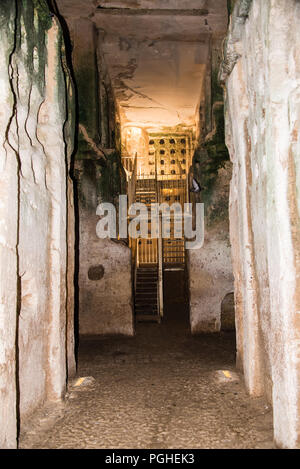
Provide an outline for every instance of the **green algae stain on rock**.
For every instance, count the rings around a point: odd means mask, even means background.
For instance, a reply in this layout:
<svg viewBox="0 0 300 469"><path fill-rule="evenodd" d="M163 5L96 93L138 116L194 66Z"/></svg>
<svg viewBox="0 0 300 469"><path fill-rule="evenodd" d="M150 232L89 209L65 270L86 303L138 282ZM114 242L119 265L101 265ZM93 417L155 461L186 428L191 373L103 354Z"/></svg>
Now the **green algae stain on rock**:
<svg viewBox="0 0 300 469"><path fill-rule="evenodd" d="M227 187L228 189L231 172L231 167L228 150L225 144L224 117L224 105L221 103L214 106L213 113L214 130L201 147L196 150L194 155L192 168L194 176L200 183L203 189L201 195L201 199L205 206L205 211L207 219L207 223L211 224L217 221L228 217L228 190L223 187L223 182L220 181L220 177L225 178L225 173L229 173ZM218 197L215 195L220 191L226 193Z"/></svg>
<svg viewBox="0 0 300 469"><path fill-rule="evenodd" d="M35 10L37 13L39 19L39 23L41 26L42 30L48 30L51 28L52 24L52 18L46 0L32 0L33 5Z"/></svg>

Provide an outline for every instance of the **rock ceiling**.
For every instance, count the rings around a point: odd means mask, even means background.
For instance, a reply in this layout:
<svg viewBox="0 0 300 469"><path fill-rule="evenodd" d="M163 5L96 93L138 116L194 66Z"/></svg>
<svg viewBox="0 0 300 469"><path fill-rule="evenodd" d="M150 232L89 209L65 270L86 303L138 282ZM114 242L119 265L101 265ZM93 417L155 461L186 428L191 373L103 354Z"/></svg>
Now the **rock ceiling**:
<svg viewBox="0 0 300 469"><path fill-rule="evenodd" d="M97 27L100 33L101 48L107 63L121 115L122 124L136 125L152 130L180 125L195 126L195 116L205 81L206 71L210 66L210 50L212 38L223 37L227 28L227 0L125 0L121 1L99 0L56 0L60 11L68 22L82 17L89 18Z"/></svg>

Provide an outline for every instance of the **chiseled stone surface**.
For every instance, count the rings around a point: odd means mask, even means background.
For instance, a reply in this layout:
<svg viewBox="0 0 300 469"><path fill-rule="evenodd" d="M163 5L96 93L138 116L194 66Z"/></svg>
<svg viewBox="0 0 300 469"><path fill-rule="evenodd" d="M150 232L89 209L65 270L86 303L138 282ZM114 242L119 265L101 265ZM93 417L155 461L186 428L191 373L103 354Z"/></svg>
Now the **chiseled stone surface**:
<svg viewBox="0 0 300 469"><path fill-rule="evenodd" d="M95 231L97 222L99 218L90 214L88 217L81 216L81 221L83 226L81 243L82 249L80 256L80 268L79 279L81 288L79 292L79 302L80 312L79 329L81 334L122 334L131 336L134 332L133 317L132 291L131 270L131 251L127 246L108 239L104 240L97 238ZM100 279L91 277L91 268L100 266L104 272Z"/></svg>
<svg viewBox="0 0 300 469"><path fill-rule="evenodd" d="M279 447L290 448L300 447L300 326L299 317L300 303L299 266L300 246L299 229L300 193L299 188L300 68L299 52L300 38L300 4L296 1L286 2L282 0L252 0L248 18L231 22L230 30L232 39L229 54L235 57L236 65L227 77L227 142L233 164L230 203L231 237L234 265L238 362L243 368L247 387L252 395L266 395L273 404L275 441Z"/></svg>
<svg viewBox="0 0 300 469"><path fill-rule="evenodd" d="M12 149L6 141L6 134L12 112L13 95L8 75L10 56L14 47L14 31L15 3L6 1L0 5L0 84L1 94L0 103L1 107L0 120L0 254L0 378L0 393L1 397L0 412L0 419L2 423L0 431L0 448L14 448L16 444L16 419L15 352L16 316L17 300L16 296L17 280L17 258L16 254L17 234L17 171L18 163Z"/></svg>
<svg viewBox="0 0 300 469"><path fill-rule="evenodd" d="M215 184L212 193L205 219L205 235L203 247L201 249L188 251L189 288L190 304L190 315L191 329L194 334L205 332L218 332L221 327L221 307L224 297L229 293L233 291L233 278L231 256L231 249L229 236L228 211L228 203L231 168L230 162L227 162L224 168L219 169ZM212 210L216 215L211 215Z"/></svg>
<svg viewBox="0 0 300 469"><path fill-rule="evenodd" d="M161 2L152 0L126 1L109 1L99 3L102 8L97 8L98 3L91 0L58 0L57 5L61 13L65 18L70 28L80 20L81 27L84 32L87 21L95 25L102 33L99 37L99 46L103 50L120 112L121 122L125 127L129 123L146 129L159 130L163 127L175 127L179 125L193 126L205 77L210 68L210 50L211 36L221 37L226 34L227 22L227 0L184 0L165 0ZM194 10L203 10L203 15L199 15ZM128 15L128 10L140 14ZM84 58L88 64L89 58L85 52ZM150 10L145 14L145 8Z"/></svg>
<svg viewBox="0 0 300 469"><path fill-rule="evenodd" d="M72 107L69 84L62 31L57 18L51 16L46 1L5 1L0 6L1 51L0 96L1 104L0 181L1 185L0 262L1 267L0 290L0 420L0 448L16 447L17 428L30 413L46 400L60 398L65 389L66 377L66 313L67 291L66 287L67 259L66 219L68 210L71 224L72 208L67 196L67 169L66 156L70 157L72 150L72 136L64 133L68 126Z"/></svg>
<svg viewBox="0 0 300 469"><path fill-rule="evenodd" d="M204 246L198 251L189 253L189 275L190 299L191 329L193 333L212 332L216 332L220 330L221 324L221 307L224 297L233 290L233 281L230 246L228 236L228 228L221 225L210 231L206 235Z"/></svg>
<svg viewBox="0 0 300 469"><path fill-rule="evenodd" d="M169 322L160 324L139 324L135 338L119 338L92 337L81 340L78 376L85 377L92 376L95 381L76 387L71 385L65 404L54 412L50 409L28 426L27 432L21 440L21 448L148 448L152 449L175 448L272 448L272 409L261 399L251 399L247 394L241 379L235 372L235 357L234 336L230 333L192 337L187 324Z"/></svg>
<svg viewBox="0 0 300 469"><path fill-rule="evenodd" d="M125 173L121 166L120 147L121 143L118 128L118 113L115 105L115 101L105 63L100 49L97 48L97 33L94 23L88 19L81 19L70 23L70 33L74 47L72 56L78 95L78 114L80 130L75 158L74 175L76 179L78 254L78 310L79 334L118 334L133 335L133 327L131 264L131 251L125 244L107 239L99 239L96 233L96 228L100 218L96 213L99 203L112 202L117 209L119 194L126 194L126 182ZM102 271L100 276L94 274Z"/></svg>
<svg viewBox="0 0 300 469"><path fill-rule="evenodd" d="M97 204L103 201L103 188L101 184L101 172L102 168L90 161L83 160L76 163L76 170L79 192L79 271L78 275L79 291L79 334L115 334L134 335L133 322L131 249L124 243L109 239L101 239L97 236L96 228L101 216L96 215ZM91 163L93 170L86 170ZM94 274L98 272L102 274L98 276Z"/></svg>

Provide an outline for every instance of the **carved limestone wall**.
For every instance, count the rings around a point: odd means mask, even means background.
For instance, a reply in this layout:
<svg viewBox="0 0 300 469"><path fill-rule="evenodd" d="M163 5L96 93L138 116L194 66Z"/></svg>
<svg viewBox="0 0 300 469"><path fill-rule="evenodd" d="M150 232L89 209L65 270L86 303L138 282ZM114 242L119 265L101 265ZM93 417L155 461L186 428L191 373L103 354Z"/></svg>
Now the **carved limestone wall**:
<svg viewBox="0 0 300 469"><path fill-rule="evenodd" d="M236 2L230 29L240 30L233 47L239 56L235 65L225 76L227 97L226 106L226 127L227 143L233 165L230 201L230 218L235 288L238 364L243 369L248 390L253 396L266 395L273 404L275 440L278 446L288 448L300 447L300 324L299 317L300 303L299 266L300 250L299 227L300 195L299 185L300 115L300 61L299 57L300 35L300 5L298 1L270 0L253 0L245 21L234 23L241 2Z"/></svg>
<svg viewBox="0 0 300 469"><path fill-rule="evenodd" d="M73 276L72 255L72 236L67 240L67 226L72 234L72 183L66 179L73 147L72 128L73 111L72 85L66 64L63 37L60 25L56 17L51 14L45 1L22 1L3 0L0 6L0 58L1 62L0 79L1 120L0 125L0 185L1 189L0 220L0 354L0 448L14 448L25 418L47 400L60 399L65 391L68 361L69 373L74 372L74 352L68 343L68 360L66 354L66 324L72 322L72 288L70 280ZM69 331L68 338L71 345L72 335Z"/></svg>

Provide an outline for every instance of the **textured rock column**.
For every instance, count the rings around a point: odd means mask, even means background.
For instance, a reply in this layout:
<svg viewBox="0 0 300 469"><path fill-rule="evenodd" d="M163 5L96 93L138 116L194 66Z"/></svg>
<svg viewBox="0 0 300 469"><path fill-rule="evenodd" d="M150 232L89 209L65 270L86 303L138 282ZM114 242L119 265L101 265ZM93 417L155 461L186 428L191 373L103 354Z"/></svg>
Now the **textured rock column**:
<svg viewBox="0 0 300 469"><path fill-rule="evenodd" d="M0 357L0 386L1 390L0 411L1 420L0 433L0 447L15 447L18 434L27 418L48 399L58 399L62 397L66 384L66 363L67 255L67 169L73 144L70 129L68 138L63 135L68 123L67 101L72 104L66 89L67 75L62 63L64 59L62 30L57 19L51 15L46 1L22 0L1 3L0 11L1 31L1 133L1 195L0 254L1 258ZM69 259L73 255L69 248Z"/></svg>
<svg viewBox="0 0 300 469"><path fill-rule="evenodd" d="M18 214L18 160L15 153L6 140L6 132L13 113L13 95L9 78L9 70L10 56L14 47L14 24L16 12L15 3L7 0L0 3L0 110L0 239L0 397L0 448L15 448L17 443L16 396L16 358L15 347L16 339L17 285L17 267L18 261L16 248L17 244Z"/></svg>
<svg viewBox="0 0 300 469"><path fill-rule="evenodd" d="M72 31L74 70L78 91L80 132L75 167L75 175L77 182L79 237L79 271L78 275L79 293L79 334L118 334L133 335L132 287L131 278L131 251L126 245L108 239L104 240L97 238L96 229L99 218L96 214L98 204L102 202L113 202L117 208L118 196L122 191L125 175L122 169L120 154L120 142L116 142L118 134L116 126L114 98L101 50L101 35L97 35L96 27L90 20L80 19L72 22ZM116 149L107 149L114 142ZM115 134L116 138L112 139L111 134Z"/></svg>
<svg viewBox="0 0 300 469"><path fill-rule="evenodd" d="M63 131L63 127L66 120L66 106L65 101L60 101L61 91L61 85L64 79L61 63L61 52L60 47L61 33L58 22L54 21L48 32L47 39L48 65L46 70L45 97L39 112L39 125L37 131L38 137L44 148L48 163L46 171L47 188L50 196L49 243L49 256L50 268L48 280L49 284L49 316L47 374L47 396L52 399L59 399L65 390L66 380L66 280L67 242L66 238L67 218L67 189L66 185L67 179L65 154L66 148Z"/></svg>
<svg viewBox="0 0 300 469"><path fill-rule="evenodd" d="M286 448L300 448L300 348L299 293L300 225L299 221L300 203L300 174L299 170L300 126L300 62L298 53L300 45L300 4L296 1L287 2L283 0L254 0L246 2L236 2L228 38L223 69L227 91L227 141L234 167L231 191L231 239L233 248L238 334L238 360L242 362L248 389L254 395L265 394L273 404L274 418L274 437L278 446Z"/></svg>
<svg viewBox="0 0 300 469"><path fill-rule="evenodd" d="M101 166L97 160L84 160L76 162L76 178L78 182L80 230L79 277L79 329L81 334L114 334L133 335L132 285L131 272L131 251L125 244L108 239L98 239L96 232L97 224L100 218L96 214L97 205L102 202L107 201L117 202L117 197L113 199L114 191L120 190L116 183L118 163L118 155L113 163L107 162L107 168Z"/></svg>
<svg viewBox="0 0 300 469"><path fill-rule="evenodd" d="M231 166L227 149L225 145L224 120L224 106L223 91L217 79L220 62L218 51L221 43L220 38L213 38L209 49L210 57L205 89L205 101L202 105L207 111L200 116L201 131L199 137L198 147L194 155L192 169L193 175L203 188L198 201L204 203L205 215L205 236L202 248L188 252L189 287L190 299L190 320L192 333L211 333L220 331L221 325L221 304L225 296L233 291L233 279L229 236L228 209L229 189L231 174Z"/></svg>

